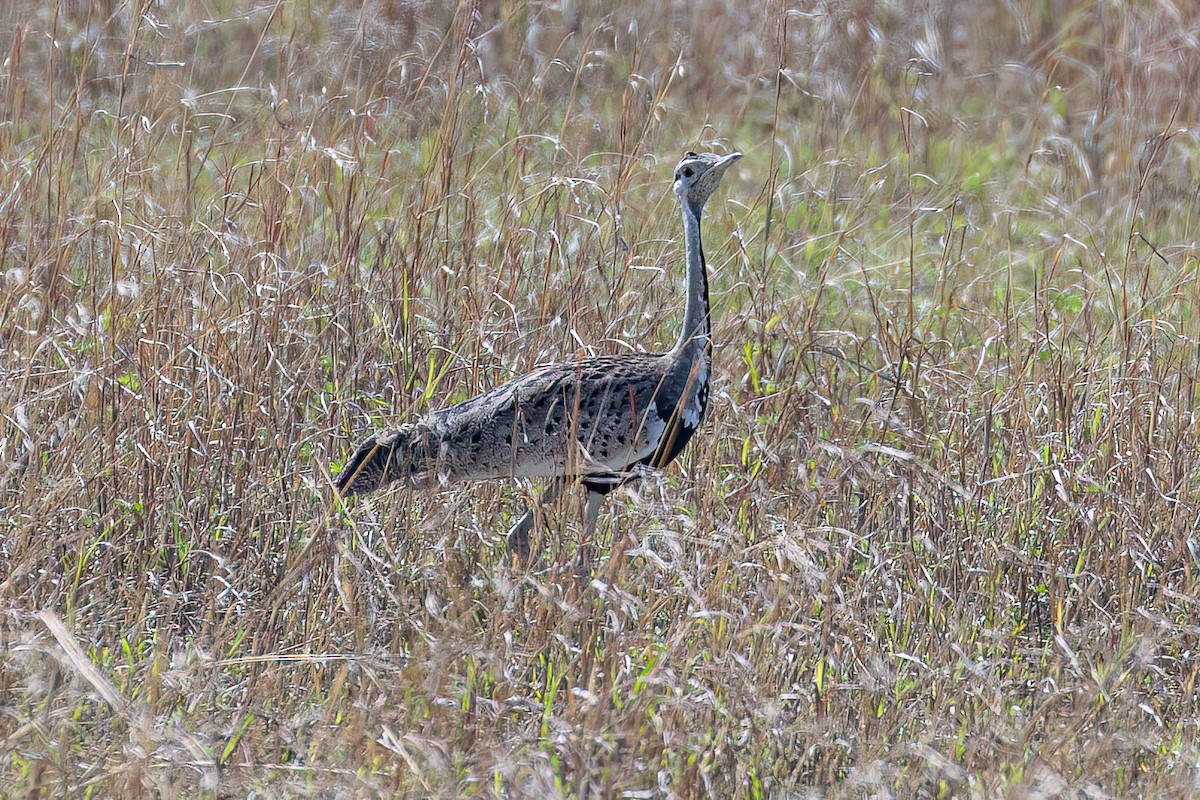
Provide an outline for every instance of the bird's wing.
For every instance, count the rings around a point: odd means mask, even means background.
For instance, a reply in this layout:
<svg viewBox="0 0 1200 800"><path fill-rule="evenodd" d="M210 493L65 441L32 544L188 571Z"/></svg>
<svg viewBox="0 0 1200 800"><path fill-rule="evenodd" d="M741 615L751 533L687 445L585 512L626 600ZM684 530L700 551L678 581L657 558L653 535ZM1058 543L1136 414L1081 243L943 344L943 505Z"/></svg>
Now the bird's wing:
<svg viewBox="0 0 1200 800"><path fill-rule="evenodd" d="M342 494L366 493L396 479L414 487L502 477L610 476L617 480L628 468L651 457L659 446L672 411L665 396L674 394L666 383L671 366L663 356L648 354L622 354L540 367L475 397L431 413L416 422L368 439L353 455L336 481Z"/></svg>

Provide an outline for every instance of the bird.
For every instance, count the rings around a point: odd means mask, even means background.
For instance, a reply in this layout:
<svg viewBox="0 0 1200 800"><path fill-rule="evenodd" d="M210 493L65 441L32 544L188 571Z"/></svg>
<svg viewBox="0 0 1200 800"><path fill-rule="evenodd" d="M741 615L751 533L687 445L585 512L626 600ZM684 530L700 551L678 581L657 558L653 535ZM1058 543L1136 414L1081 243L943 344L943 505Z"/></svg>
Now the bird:
<svg viewBox="0 0 1200 800"><path fill-rule="evenodd" d="M605 497L615 489L675 460L702 424L709 402L712 347L708 275L701 239L701 215L706 202L741 154L686 153L675 168L673 190L682 214L685 251L686 294L682 325L674 347L663 353L623 353L541 366L482 394L368 438L357 447L334 481L341 497L371 493L396 480L413 489L500 478L552 478L550 484L507 533L508 550L515 560L528 558L528 536L535 526L535 507L555 501L566 485L581 485L586 492L579 560L584 565Z"/></svg>

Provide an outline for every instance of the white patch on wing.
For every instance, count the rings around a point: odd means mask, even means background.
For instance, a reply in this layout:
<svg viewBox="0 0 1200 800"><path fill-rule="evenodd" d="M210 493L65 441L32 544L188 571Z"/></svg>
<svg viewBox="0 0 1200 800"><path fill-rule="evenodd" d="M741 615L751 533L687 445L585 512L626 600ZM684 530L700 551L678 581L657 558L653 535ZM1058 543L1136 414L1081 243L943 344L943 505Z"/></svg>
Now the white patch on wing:
<svg viewBox="0 0 1200 800"><path fill-rule="evenodd" d="M689 428L697 428L700 424L703 409L700 402L701 390L708 378L708 365L701 359L691 380L688 397L681 414L682 423Z"/></svg>
<svg viewBox="0 0 1200 800"><path fill-rule="evenodd" d="M522 465L513 470L511 476L518 478L553 477L563 474L563 468L558 464L551 460L546 460L524 465Z"/></svg>
<svg viewBox="0 0 1200 800"><path fill-rule="evenodd" d="M539 460L516 464L501 474L518 478L552 477L564 474L583 474L599 472L622 472L637 462L652 455L656 450L665 434L666 422L659 413L656 405L651 403L643 416L636 420L636 430L631 431L631 444L603 455L589 450L585 443L580 443L577 449L566 457L568 462L565 466L561 454Z"/></svg>
<svg viewBox="0 0 1200 800"><path fill-rule="evenodd" d="M655 452L665 433L666 423L659 414L656 403L651 402L646 413L639 422L643 429L638 432L637 443L643 446L635 448L631 447L627 458L620 468L622 468L648 457Z"/></svg>

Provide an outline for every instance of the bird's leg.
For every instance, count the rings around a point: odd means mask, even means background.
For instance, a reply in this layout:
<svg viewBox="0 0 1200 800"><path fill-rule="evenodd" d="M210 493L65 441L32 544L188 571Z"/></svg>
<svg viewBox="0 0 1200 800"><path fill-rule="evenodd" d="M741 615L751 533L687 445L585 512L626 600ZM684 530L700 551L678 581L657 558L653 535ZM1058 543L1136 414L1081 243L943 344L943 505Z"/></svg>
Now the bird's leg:
<svg viewBox="0 0 1200 800"><path fill-rule="evenodd" d="M528 536L535 523L535 514L533 505L530 505L522 517L512 526L507 535L507 544L510 557L516 562L524 563L528 558L529 551Z"/></svg>
<svg viewBox="0 0 1200 800"><path fill-rule="evenodd" d="M524 564L528 559L529 551L528 536L534 527L539 508L555 501L563 489L563 478L555 478L541 493L535 503L531 504L524 514L513 526L507 535L507 541L510 557L516 562Z"/></svg>
<svg viewBox="0 0 1200 800"><path fill-rule="evenodd" d="M596 491L588 490L585 501L584 512L584 524L583 533L578 550L578 559L576 567L576 578L581 581L586 581L590 574L591 558L591 550L599 513L605 499L605 494Z"/></svg>

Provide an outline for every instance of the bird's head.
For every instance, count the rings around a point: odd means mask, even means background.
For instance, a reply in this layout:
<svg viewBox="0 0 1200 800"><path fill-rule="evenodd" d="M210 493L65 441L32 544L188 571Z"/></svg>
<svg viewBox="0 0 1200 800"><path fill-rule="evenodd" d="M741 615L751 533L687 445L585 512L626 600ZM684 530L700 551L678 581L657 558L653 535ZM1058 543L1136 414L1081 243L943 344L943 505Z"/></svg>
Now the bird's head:
<svg viewBox="0 0 1200 800"><path fill-rule="evenodd" d="M674 190L682 205L690 209L698 216L708 198L719 184L726 170L742 157L742 153L733 153L723 156L710 153L700 153L688 152L676 167L674 179Z"/></svg>

